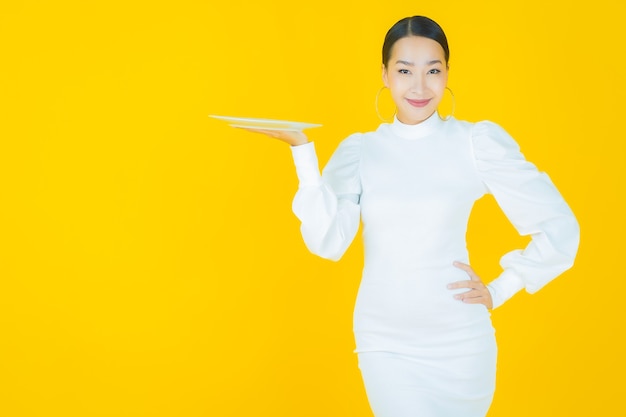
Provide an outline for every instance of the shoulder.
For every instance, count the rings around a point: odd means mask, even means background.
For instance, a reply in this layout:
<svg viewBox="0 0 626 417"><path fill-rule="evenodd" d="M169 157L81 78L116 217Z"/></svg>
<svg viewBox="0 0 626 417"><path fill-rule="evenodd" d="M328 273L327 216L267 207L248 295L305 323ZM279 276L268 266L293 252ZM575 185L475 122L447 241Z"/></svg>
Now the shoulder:
<svg viewBox="0 0 626 417"><path fill-rule="evenodd" d="M360 154L363 141L364 133L353 133L341 141L333 154L333 158L339 157L353 159L358 158L359 154Z"/></svg>
<svg viewBox="0 0 626 417"><path fill-rule="evenodd" d="M341 141L333 153L324 170L327 173L333 172L338 170L343 171L349 167L356 170L360 163L364 133L355 133L350 135Z"/></svg>
<svg viewBox="0 0 626 417"><path fill-rule="evenodd" d="M362 140L363 142L363 137L367 135L367 133L355 133L351 134L345 138L340 142L339 147L354 147L361 146Z"/></svg>
<svg viewBox="0 0 626 417"><path fill-rule="evenodd" d="M385 137L385 133L389 128L389 124L382 124L374 131L352 133L340 142L324 169L325 174L330 175L339 172L345 173L352 169L354 174L359 171L363 154L366 147L365 143L370 144L376 142L380 142L380 139Z"/></svg>
<svg viewBox="0 0 626 417"><path fill-rule="evenodd" d="M482 159L488 159L508 157L516 158L521 157L519 145L511 135L501 126L493 122L485 120L471 124L471 140L476 156Z"/></svg>
<svg viewBox="0 0 626 417"><path fill-rule="evenodd" d="M375 131L357 132L351 134L341 141L335 151L333 156L347 156L353 158L358 158L360 155L366 143L376 142L390 135L389 130L389 124L381 124Z"/></svg>
<svg viewBox="0 0 626 417"><path fill-rule="evenodd" d="M488 136L501 137L505 136L510 138L511 137L507 131L497 123L488 120L485 120L474 123L469 123L472 128L472 136Z"/></svg>

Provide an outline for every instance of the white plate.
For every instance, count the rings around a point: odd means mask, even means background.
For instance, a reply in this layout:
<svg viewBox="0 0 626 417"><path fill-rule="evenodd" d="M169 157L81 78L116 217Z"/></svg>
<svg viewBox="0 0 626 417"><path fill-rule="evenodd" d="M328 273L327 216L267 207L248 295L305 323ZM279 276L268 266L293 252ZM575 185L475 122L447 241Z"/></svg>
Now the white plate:
<svg viewBox="0 0 626 417"><path fill-rule="evenodd" d="M226 121L233 127L258 129L271 130L300 131L307 128L312 128L321 126L321 124L306 123L282 120L268 119L251 118L233 117L227 116L209 115L209 117Z"/></svg>

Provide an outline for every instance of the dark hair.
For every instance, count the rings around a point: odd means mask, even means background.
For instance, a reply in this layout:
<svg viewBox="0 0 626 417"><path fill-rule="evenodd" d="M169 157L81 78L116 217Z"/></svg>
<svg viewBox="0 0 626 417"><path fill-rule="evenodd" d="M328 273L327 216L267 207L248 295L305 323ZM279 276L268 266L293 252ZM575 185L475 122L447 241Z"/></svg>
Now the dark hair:
<svg viewBox="0 0 626 417"><path fill-rule="evenodd" d="M446 36L442 28L436 22L429 18L422 16L415 16L405 18L399 21L390 28L385 37L382 50L382 63L386 67L391 56L393 45L400 39L411 36L422 36L433 40L439 43L442 47L444 51L446 64L448 63L450 54Z"/></svg>

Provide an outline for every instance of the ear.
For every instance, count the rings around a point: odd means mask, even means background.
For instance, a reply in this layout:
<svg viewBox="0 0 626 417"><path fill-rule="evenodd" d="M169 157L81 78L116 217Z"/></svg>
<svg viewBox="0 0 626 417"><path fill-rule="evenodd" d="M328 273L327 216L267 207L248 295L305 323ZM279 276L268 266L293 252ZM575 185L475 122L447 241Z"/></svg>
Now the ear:
<svg viewBox="0 0 626 417"><path fill-rule="evenodd" d="M389 88L388 83L388 73L387 69L383 63L382 68L382 77L383 83L385 87Z"/></svg>

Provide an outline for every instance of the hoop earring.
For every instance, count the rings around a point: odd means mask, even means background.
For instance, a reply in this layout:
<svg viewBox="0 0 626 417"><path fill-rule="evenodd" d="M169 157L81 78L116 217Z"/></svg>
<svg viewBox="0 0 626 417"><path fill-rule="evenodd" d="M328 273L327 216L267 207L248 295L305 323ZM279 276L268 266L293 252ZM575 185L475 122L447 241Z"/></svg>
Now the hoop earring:
<svg viewBox="0 0 626 417"><path fill-rule="evenodd" d="M447 116L444 118L443 119L439 113L440 112L437 112L439 117L442 121L446 121L452 118L454 114L456 105L454 93L453 94L452 90L448 87L445 88L450 92L452 99L452 109L451 114Z"/></svg>
<svg viewBox="0 0 626 417"><path fill-rule="evenodd" d="M393 122L393 118L394 118L397 112L397 108L396 110L392 116L391 120L387 119L384 119L381 115L379 111L379 105L378 105L381 92L386 88L388 87L384 86L378 90L378 91L376 95L375 102L375 107L376 113L379 119L384 122L389 123Z"/></svg>

